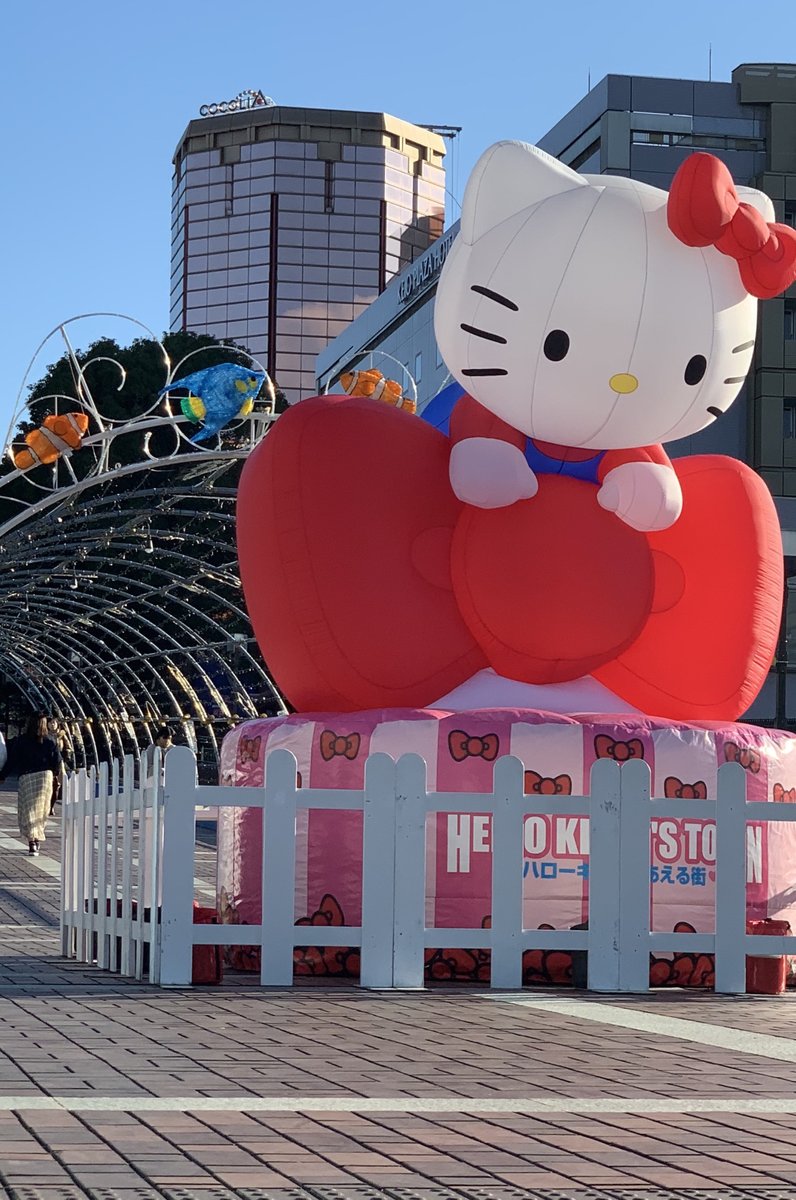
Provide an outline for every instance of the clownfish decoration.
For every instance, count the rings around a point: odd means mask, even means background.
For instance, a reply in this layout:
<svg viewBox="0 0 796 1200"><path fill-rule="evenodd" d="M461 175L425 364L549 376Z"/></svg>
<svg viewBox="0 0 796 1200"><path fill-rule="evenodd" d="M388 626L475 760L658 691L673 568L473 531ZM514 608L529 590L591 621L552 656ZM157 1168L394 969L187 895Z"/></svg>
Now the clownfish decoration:
<svg viewBox="0 0 796 1200"><path fill-rule="evenodd" d="M381 372L374 368L370 369L346 372L340 376L340 385L347 395L381 400L393 406L404 410L412 414L416 413L416 404L413 399L404 395L400 384L393 380L386 379Z"/></svg>
<svg viewBox="0 0 796 1200"><path fill-rule="evenodd" d="M89 423L88 416L80 411L70 413L48 416L39 428L25 435L25 447L13 453L14 466L23 471L42 464L52 464L63 456L67 456L81 448L83 437L87 434Z"/></svg>

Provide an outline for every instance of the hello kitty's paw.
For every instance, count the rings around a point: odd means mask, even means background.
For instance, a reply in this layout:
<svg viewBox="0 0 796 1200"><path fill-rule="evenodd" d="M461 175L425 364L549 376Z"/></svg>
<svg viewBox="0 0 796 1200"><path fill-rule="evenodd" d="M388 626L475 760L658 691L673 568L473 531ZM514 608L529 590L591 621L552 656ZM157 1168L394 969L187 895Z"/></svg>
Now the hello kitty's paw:
<svg viewBox="0 0 796 1200"><path fill-rule="evenodd" d="M532 498L538 490L538 482L520 449L508 442L491 438L467 438L453 446L450 458L450 482L455 495L463 502L479 508L490 509L510 506L519 500Z"/></svg>
<svg viewBox="0 0 796 1200"><path fill-rule="evenodd" d="M676 475L672 467L650 462L632 462L619 465L607 473L597 496L598 501L603 508L616 514L625 523L638 531L649 532L667 529L677 521L682 509L682 492Z"/></svg>

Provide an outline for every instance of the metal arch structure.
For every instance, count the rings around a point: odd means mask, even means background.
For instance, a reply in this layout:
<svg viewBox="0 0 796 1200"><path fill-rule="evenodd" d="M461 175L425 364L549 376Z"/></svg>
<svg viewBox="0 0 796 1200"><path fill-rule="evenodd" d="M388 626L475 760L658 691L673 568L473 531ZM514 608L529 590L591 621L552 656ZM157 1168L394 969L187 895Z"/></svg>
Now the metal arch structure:
<svg viewBox="0 0 796 1200"><path fill-rule="evenodd" d="M234 511L239 471L243 460L274 419L274 394L266 375L265 399L245 418L201 448L189 440L186 420L165 397L121 422L103 415L91 392L91 361L80 362L66 322L52 333L61 337L72 367L74 394L45 397L50 413L85 412L90 426L79 447L31 470L9 469L0 478L0 505L6 517L0 525L0 673L34 706L62 720L78 766L140 752L152 742L155 727L166 722L196 752L208 778L216 773L221 736L241 718L286 711L257 649L243 602L234 540ZM134 432L141 450L133 462L114 463L114 443ZM150 333L162 352L165 387L196 368L184 360L172 367L162 343ZM6 451L14 463L14 429L30 415L21 401L12 419ZM234 362L246 357L260 371L261 364L231 347ZM125 370L117 363L122 387Z"/></svg>

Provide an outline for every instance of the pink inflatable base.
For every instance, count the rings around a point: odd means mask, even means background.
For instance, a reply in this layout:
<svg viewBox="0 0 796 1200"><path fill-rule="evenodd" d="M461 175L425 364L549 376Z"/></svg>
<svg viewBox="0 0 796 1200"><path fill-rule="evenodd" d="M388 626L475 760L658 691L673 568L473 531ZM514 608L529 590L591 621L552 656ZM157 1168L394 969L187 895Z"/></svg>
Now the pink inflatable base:
<svg viewBox="0 0 796 1200"><path fill-rule="evenodd" d="M500 708L451 713L443 710L378 710L349 714L305 714L246 722L227 735L221 752L221 782L236 787L262 786L267 753L285 747L295 755L302 786L362 789L365 761L371 753L419 753L427 762L429 791L491 791L494 759L507 753L517 756L525 765L527 793L588 794L591 767L597 758L644 759L651 768L653 796L715 797L718 767L725 761L739 761L747 772L749 800L785 802L796 801L796 736L741 724L677 724L641 716L568 716L538 711ZM341 925L359 923L361 908L361 814L314 809L299 816L296 885L296 919L299 924ZM440 814L428 824L426 913L428 925L443 928L488 925L491 906L491 860L488 815ZM524 909L526 927L570 928L588 919L588 819L531 815L525 821ZM651 828L651 904L654 929L709 931L714 927L715 828L714 821L659 820ZM773 917L796 924L796 831L791 824L750 823L747 840L747 910L749 919ZM222 921L259 923L262 826L259 810L221 810L219 818L219 902ZM427 954L428 979L487 981L489 952L439 949ZM711 986L712 959L705 955L667 955L652 960L652 983ZM296 950L296 974L356 976L358 951L338 947ZM525 982L564 983L571 979L572 957L564 952L527 952L524 961ZM229 966L256 970L259 951L231 949Z"/></svg>

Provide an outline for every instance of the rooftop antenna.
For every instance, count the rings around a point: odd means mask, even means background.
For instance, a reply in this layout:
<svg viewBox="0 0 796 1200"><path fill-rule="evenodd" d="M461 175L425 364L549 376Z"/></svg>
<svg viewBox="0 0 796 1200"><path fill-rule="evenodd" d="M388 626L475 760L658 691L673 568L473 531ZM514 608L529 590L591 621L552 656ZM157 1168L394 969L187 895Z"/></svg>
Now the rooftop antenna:
<svg viewBox="0 0 796 1200"><path fill-rule="evenodd" d="M591 92L591 71L589 67L587 77L587 92Z"/></svg>
<svg viewBox="0 0 796 1200"><path fill-rule="evenodd" d="M454 177L453 182L455 192L446 187L446 192L454 202L457 207L461 212L461 205L458 198L459 192L458 178L459 170L458 154L456 153L458 136L462 131L462 127L449 125L418 123L421 127L437 134L450 142L453 173Z"/></svg>
<svg viewBox="0 0 796 1200"><path fill-rule="evenodd" d="M712 43L709 43L708 64L708 80L712 82Z"/></svg>
<svg viewBox="0 0 796 1200"><path fill-rule="evenodd" d="M462 127L447 125L419 123L420 127L426 129L452 141L456 138L458 134L462 132Z"/></svg>

